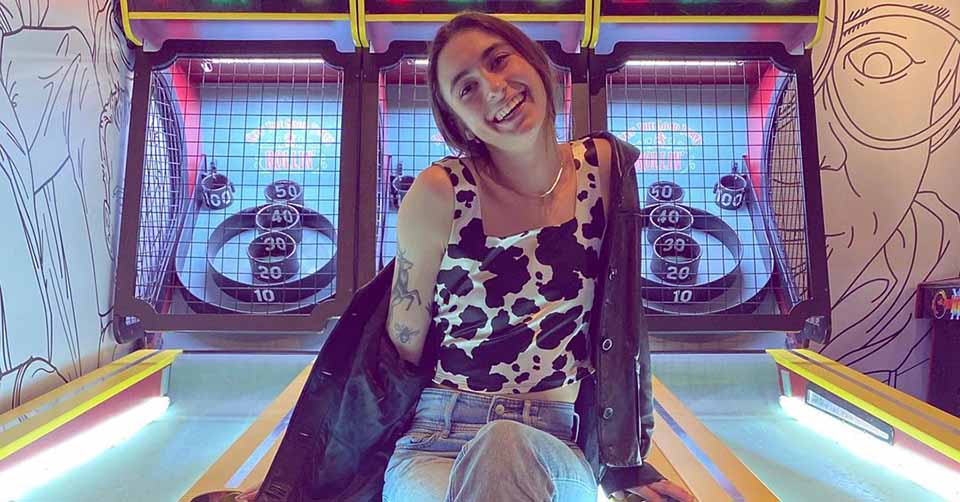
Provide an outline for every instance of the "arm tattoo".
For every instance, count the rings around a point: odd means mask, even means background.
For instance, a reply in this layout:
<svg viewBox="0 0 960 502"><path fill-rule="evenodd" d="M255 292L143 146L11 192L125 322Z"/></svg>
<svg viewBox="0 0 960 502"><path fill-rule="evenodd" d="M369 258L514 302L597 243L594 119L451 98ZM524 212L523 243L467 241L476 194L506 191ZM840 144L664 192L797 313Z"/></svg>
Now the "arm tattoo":
<svg viewBox="0 0 960 502"><path fill-rule="evenodd" d="M404 302L407 302L405 310L409 311L414 300L420 305L422 304L419 292L416 290L409 290L409 271L412 267L413 263L405 258L404 250L398 250L398 254L396 264L397 268L397 277L392 292L393 298L391 302L391 307L399 305Z"/></svg>
<svg viewBox="0 0 960 502"><path fill-rule="evenodd" d="M418 335L417 331L406 326L400 323L394 322L394 329L400 342L404 344L410 343L411 337Z"/></svg>

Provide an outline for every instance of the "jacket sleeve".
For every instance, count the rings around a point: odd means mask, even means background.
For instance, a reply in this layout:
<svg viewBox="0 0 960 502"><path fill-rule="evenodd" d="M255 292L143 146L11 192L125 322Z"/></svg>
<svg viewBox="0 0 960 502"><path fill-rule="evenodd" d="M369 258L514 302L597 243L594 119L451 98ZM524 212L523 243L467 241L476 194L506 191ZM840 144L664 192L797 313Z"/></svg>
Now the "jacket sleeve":
<svg viewBox="0 0 960 502"><path fill-rule="evenodd" d="M600 483L605 493L610 494L629 488L642 486L662 480L663 476L649 463L644 463L643 465L634 467L609 467L605 469Z"/></svg>
<svg viewBox="0 0 960 502"><path fill-rule="evenodd" d="M645 459L650 449L654 424L653 415L652 379L648 339L639 340L639 391L641 395L638 402L640 407L639 412L641 435L641 457ZM613 146L617 168L617 172L611 174L618 177L618 181L615 185L621 190L623 204L631 204L638 205L635 163L641 154L640 150L631 144L607 132L602 134ZM645 462L641 465L633 467L605 467L601 477L601 484L607 494L625 489L650 484L664 478L650 463Z"/></svg>

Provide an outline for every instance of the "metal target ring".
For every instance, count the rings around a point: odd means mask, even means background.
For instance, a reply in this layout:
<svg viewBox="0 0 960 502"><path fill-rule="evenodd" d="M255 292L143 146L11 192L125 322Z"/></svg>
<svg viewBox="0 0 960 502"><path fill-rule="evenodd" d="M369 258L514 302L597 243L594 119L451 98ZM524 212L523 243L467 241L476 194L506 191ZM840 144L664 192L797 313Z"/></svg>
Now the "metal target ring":
<svg viewBox="0 0 960 502"><path fill-rule="evenodd" d="M657 277L667 282L677 284L685 284L695 282L702 252L701 247L697 241L689 235L679 232L665 232L654 243L654 255L651 266L652 270Z"/></svg>
<svg viewBox="0 0 960 502"><path fill-rule="evenodd" d="M214 210L218 210L226 208L233 202L235 189L233 183L223 174L217 172L213 172L202 176L200 183L201 198L204 206Z"/></svg>
<svg viewBox="0 0 960 502"><path fill-rule="evenodd" d="M641 295L644 299L656 302L670 304L703 304L722 295L738 280L744 253L743 246L735 230L721 218L709 212L686 206L662 204L644 207L641 214L648 238L654 246L654 256L651 262L652 277L645 275L641 276ZM657 241L661 243L661 251L667 242L658 240L665 235L680 235L690 240L684 242L697 242L686 232L698 230L720 241L734 261L734 265L728 272L712 280L696 282L700 274L689 274L683 282L669 279L670 268L662 269L667 278L657 273ZM666 231L661 227L654 227L652 215L663 206L681 207L691 218L691 225L683 227L685 232ZM699 261L703 254L697 256L697 269L699 272ZM652 232L657 234L655 238L649 237ZM680 278L678 269L674 277ZM671 263L664 263L664 267L669 267ZM701 253L703 248L697 243Z"/></svg>
<svg viewBox="0 0 960 502"><path fill-rule="evenodd" d="M247 254L253 276L255 282L268 284L281 283L290 279L299 272L299 258L297 252L297 241L287 233L272 231L257 235L249 244L247 248Z"/></svg>
<svg viewBox="0 0 960 502"><path fill-rule="evenodd" d="M278 180L268 184L265 188L265 196L268 202L273 203L287 203L302 206L304 201L303 187L293 180Z"/></svg>
<svg viewBox="0 0 960 502"><path fill-rule="evenodd" d="M693 226L694 222L693 216L689 208L676 204L667 203L652 206L646 219L647 229L647 237L650 244L654 244L657 239L663 234L669 232L675 232L688 233Z"/></svg>
<svg viewBox="0 0 960 502"><path fill-rule="evenodd" d="M676 182L661 180L655 182L649 186L646 192L646 204L651 205L666 203L678 203L682 201L684 196L684 190Z"/></svg>
<svg viewBox="0 0 960 502"><path fill-rule="evenodd" d="M714 201L719 207L729 210L736 210L740 208L743 203L748 182L744 176L736 173L722 175L719 180L714 186L715 199Z"/></svg>
<svg viewBox="0 0 960 502"><path fill-rule="evenodd" d="M224 293L242 302L287 304L294 303L311 296L330 285L335 278L337 267L337 257L335 252L323 266L310 273L300 272L299 259L287 261L296 261L297 271L287 276L285 280L269 284L258 281L247 282L230 277L219 270L217 258L226 244L240 234L257 228L256 217L266 206L258 206L245 209L225 219L209 236L206 247L206 260L207 270L217 287ZM328 218L313 210L299 207L301 221L301 230L305 228L319 233L327 237L333 244L337 242L336 230ZM265 238L280 232L263 232L256 237L266 243ZM284 240L287 245L292 241ZM293 236L288 236L294 242Z"/></svg>
<svg viewBox="0 0 960 502"><path fill-rule="evenodd" d="M302 241L302 234L301 213L304 207L291 204L279 203L265 205L256 212L255 223L258 234L270 232L282 232L289 235L298 243Z"/></svg>

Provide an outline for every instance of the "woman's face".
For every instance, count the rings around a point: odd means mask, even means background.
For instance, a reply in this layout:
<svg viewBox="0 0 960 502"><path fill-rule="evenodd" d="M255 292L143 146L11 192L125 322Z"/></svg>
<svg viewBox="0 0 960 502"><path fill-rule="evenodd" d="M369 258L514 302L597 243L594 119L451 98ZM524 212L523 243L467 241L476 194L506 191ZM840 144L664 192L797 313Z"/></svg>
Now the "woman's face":
<svg viewBox="0 0 960 502"><path fill-rule="evenodd" d="M437 73L441 96L466 129L474 136L488 145L503 150L529 148L541 133L547 114L547 97L544 85L538 73L512 46L500 37L481 30L471 29L456 34L441 51L437 60Z"/></svg>

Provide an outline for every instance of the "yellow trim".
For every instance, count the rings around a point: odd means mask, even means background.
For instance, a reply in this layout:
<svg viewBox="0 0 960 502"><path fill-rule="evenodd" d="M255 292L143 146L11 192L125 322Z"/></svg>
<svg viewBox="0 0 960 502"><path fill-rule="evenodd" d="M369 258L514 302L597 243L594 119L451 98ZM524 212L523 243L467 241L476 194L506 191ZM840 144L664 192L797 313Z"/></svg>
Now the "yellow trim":
<svg viewBox="0 0 960 502"><path fill-rule="evenodd" d="M52 390L0 415L0 426L10 423L19 417L27 415L68 394L74 392L92 382L103 378L109 374L127 366L139 359L156 355L157 351L153 350L138 350L68 382Z"/></svg>
<svg viewBox="0 0 960 502"><path fill-rule="evenodd" d="M929 415L935 419L953 426L960 431L960 419L915 397L910 395L850 368L814 351L804 349L799 351L805 356L823 364L830 365L833 369L847 377L858 382L887 397L920 413Z"/></svg>
<svg viewBox="0 0 960 502"><path fill-rule="evenodd" d="M591 32L590 48L595 48L599 39L601 27L601 0L593 0L593 18L592 20L593 28Z"/></svg>
<svg viewBox="0 0 960 502"><path fill-rule="evenodd" d="M365 19L369 22L444 22L448 21L457 15L455 12L450 14L369 14L365 15ZM507 21L514 22L579 22L584 20L583 14L493 14L494 16Z"/></svg>
<svg viewBox="0 0 960 502"><path fill-rule="evenodd" d="M820 1L817 19L817 28L815 33L812 39L805 47L807 49L811 49L820 39L822 35L825 24L826 10L826 0L820 0Z"/></svg>
<svg viewBox="0 0 960 502"><path fill-rule="evenodd" d="M357 36L358 47L369 48L370 45L366 30L366 24L368 20L368 17L366 13L365 0L357 0L357 20L358 18L357 27L358 31Z"/></svg>
<svg viewBox="0 0 960 502"><path fill-rule="evenodd" d="M960 461L960 419L944 412L903 392L882 383L812 351L800 349L794 353L788 350L779 349L767 351L779 364L842 398L849 403L892 425L897 429L956 461ZM871 392L840 377L836 372L868 388ZM813 360L813 362L803 359L799 354Z"/></svg>
<svg viewBox="0 0 960 502"><path fill-rule="evenodd" d="M690 486L686 484L676 467L682 467L677 458L677 454L684 450L682 447L679 449L670 448L673 438L680 439L671 431L663 433L671 436L661 441L659 440L660 432L658 428L657 431L653 436L653 440L650 445L650 452L643 461L653 466L661 475L688 492L690 491ZM662 418L659 413L654 412L653 419L658 421ZM668 458L664 451L668 451L672 454ZM660 443L664 443L662 449Z"/></svg>
<svg viewBox="0 0 960 502"><path fill-rule="evenodd" d="M142 41L133 33L132 27L130 21L130 15L128 5L128 0L120 0L121 17L122 21L123 30L127 38L136 45L142 47L143 45Z"/></svg>
<svg viewBox="0 0 960 502"><path fill-rule="evenodd" d="M219 20L236 21L240 20L263 21L336 21L341 20L350 21L350 13L256 13L234 12L154 12L144 11L129 13L130 19L141 20Z"/></svg>
<svg viewBox="0 0 960 502"><path fill-rule="evenodd" d="M360 11L357 6L357 0L348 0L350 16L350 21L351 37L355 47L363 47L359 36L359 19L358 12Z"/></svg>
<svg viewBox="0 0 960 502"><path fill-rule="evenodd" d="M313 364L308 364L301 371L244 432L206 471L198 481L180 498L181 502L189 502L200 494L227 489L226 485L234 475L244 464L260 445L280 423L295 404L309 376ZM238 488L244 490L262 482L279 446L283 435L279 435L269 450L242 482Z"/></svg>
<svg viewBox="0 0 960 502"><path fill-rule="evenodd" d="M157 372L169 366L182 350L166 350L108 378L95 386L82 391L75 396L44 411L7 430L0 433L0 461L22 449L100 404L106 401Z"/></svg>
<svg viewBox="0 0 960 502"><path fill-rule="evenodd" d="M673 482L681 486L694 496L695 500L715 502L732 502L732 498L723 488L718 481L701 462L674 431L665 426L664 417L659 413L654 412L654 417L657 427L653 437L653 445L647 459L658 471ZM672 477L666 473L673 473Z"/></svg>
<svg viewBox="0 0 960 502"><path fill-rule="evenodd" d="M269 449L263 456L254 468L250 472L240 485L242 490L245 491L250 488L260 485L266 477L276 455L284 435L278 435Z"/></svg>
<svg viewBox="0 0 960 502"><path fill-rule="evenodd" d="M589 47L590 39L592 38L593 20L593 0L585 0L584 4L584 29L581 41L581 47Z"/></svg>
<svg viewBox="0 0 960 502"><path fill-rule="evenodd" d="M769 23L792 24L812 24L818 22L818 16L601 16L600 23L636 23L659 24L724 24L737 23L748 24Z"/></svg>
<svg viewBox="0 0 960 502"><path fill-rule="evenodd" d="M744 498L752 502L774 502L779 500L753 472L743 464L735 454L717 437L664 385L654 376L653 381L653 392L658 402L689 438L726 478ZM658 423L657 430L653 437L655 444L659 443L661 450L668 455L667 459L680 475L683 481L692 491L697 500L722 501L732 501L732 497L688 448L661 416L656 412Z"/></svg>

